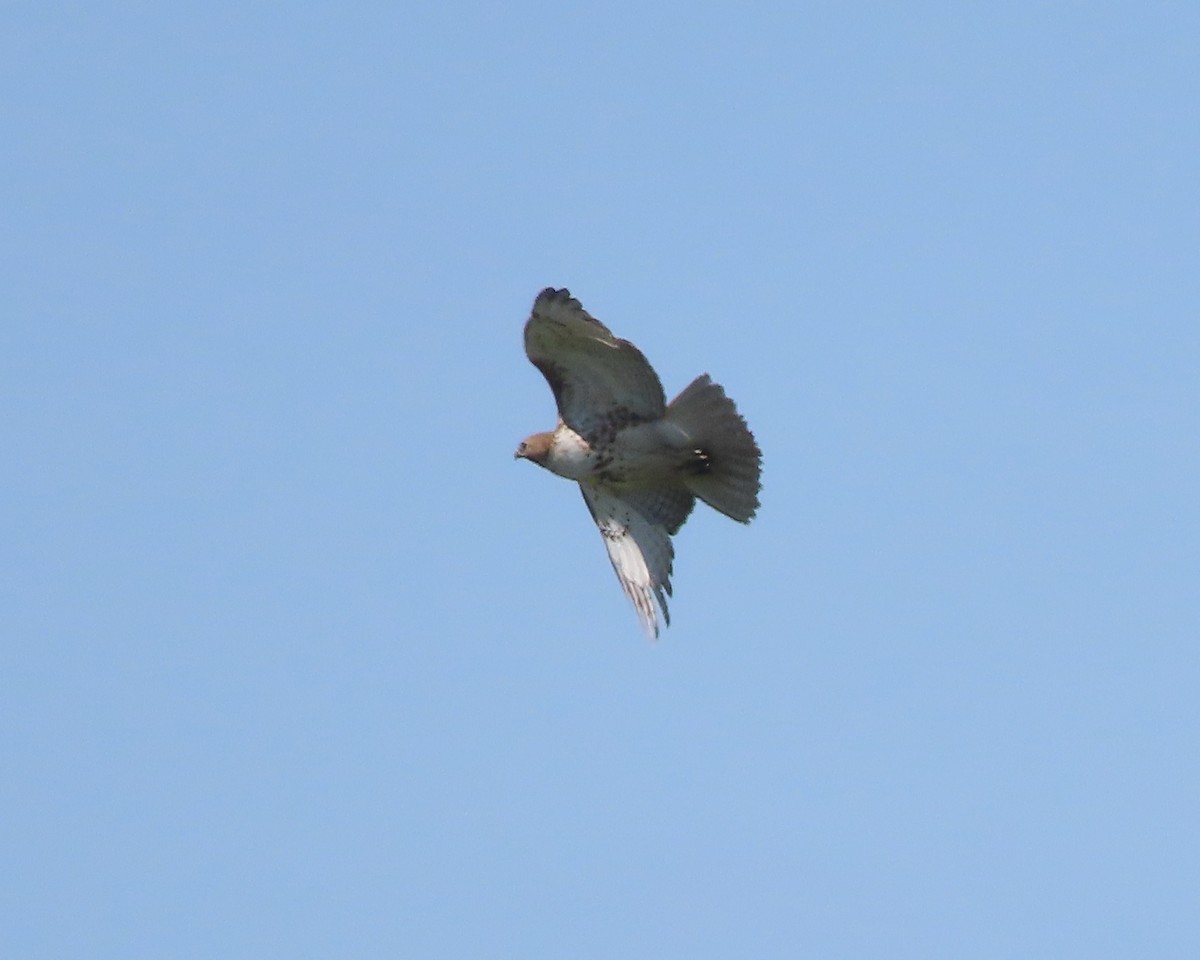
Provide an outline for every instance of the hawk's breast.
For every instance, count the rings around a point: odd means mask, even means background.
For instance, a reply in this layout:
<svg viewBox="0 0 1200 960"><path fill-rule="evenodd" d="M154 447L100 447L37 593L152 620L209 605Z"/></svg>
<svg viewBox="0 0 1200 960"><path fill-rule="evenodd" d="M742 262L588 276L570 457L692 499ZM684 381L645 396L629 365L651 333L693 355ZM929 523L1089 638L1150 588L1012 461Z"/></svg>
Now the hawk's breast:
<svg viewBox="0 0 1200 960"><path fill-rule="evenodd" d="M553 440L545 465L554 473L565 478L581 481L592 477L598 465L599 457L585 439L565 424L560 423L554 433Z"/></svg>

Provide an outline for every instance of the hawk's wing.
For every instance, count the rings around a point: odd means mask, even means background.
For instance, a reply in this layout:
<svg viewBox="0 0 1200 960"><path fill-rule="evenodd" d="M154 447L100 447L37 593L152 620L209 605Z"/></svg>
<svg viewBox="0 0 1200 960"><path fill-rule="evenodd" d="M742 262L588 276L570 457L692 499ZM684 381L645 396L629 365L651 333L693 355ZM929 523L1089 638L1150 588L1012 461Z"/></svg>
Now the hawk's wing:
<svg viewBox="0 0 1200 960"><path fill-rule="evenodd" d="M694 498L684 488L617 493L603 486L582 482L581 488L586 503L601 533L611 562L624 591L632 603L648 637L652 640L658 636L658 628L655 600L662 611L664 622L669 626L670 620L666 597L672 593L670 580L674 553L670 535L678 530L692 509Z"/></svg>
<svg viewBox="0 0 1200 960"><path fill-rule="evenodd" d="M538 295L524 331L526 354L544 375L553 391L561 420L576 432L589 439L610 429L661 417L665 412L665 397L658 377L642 353L632 343L614 336L608 328L587 313L566 289L547 288Z"/></svg>

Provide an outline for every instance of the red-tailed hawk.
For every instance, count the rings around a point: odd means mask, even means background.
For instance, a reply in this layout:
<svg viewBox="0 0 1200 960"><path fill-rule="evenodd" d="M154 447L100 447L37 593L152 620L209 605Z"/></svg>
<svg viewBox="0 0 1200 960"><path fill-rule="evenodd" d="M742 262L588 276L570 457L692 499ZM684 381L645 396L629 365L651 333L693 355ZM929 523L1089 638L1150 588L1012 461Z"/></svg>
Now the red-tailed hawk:
<svg viewBox="0 0 1200 960"><path fill-rule="evenodd" d="M611 563L649 638L658 637L656 599L667 625L670 621L667 603L674 552L670 537L685 523L697 497L734 520L748 524L759 506L761 453L747 425L721 387L706 374L697 378L668 405L659 378L641 352L587 313L566 289L547 288L538 295L524 332L526 355L547 379L556 399L559 417L555 431L534 434L521 443L515 454L578 484L602 535Z"/></svg>

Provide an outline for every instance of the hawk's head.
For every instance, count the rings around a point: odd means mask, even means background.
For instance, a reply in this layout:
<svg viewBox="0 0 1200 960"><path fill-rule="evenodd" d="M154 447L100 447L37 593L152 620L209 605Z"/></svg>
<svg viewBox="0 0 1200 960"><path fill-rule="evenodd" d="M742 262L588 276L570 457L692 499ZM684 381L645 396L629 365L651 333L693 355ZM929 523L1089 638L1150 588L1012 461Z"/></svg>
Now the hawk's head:
<svg viewBox="0 0 1200 960"><path fill-rule="evenodd" d="M526 459L544 467L553 442L553 432L544 432L532 435L522 441L514 454L515 459Z"/></svg>

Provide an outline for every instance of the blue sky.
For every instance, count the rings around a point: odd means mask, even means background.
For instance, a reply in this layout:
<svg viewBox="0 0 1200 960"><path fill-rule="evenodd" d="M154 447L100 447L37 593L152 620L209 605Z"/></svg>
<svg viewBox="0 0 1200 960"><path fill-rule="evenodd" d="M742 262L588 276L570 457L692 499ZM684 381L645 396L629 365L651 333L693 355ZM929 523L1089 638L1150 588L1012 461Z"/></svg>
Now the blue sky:
<svg viewBox="0 0 1200 960"><path fill-rule="evenodd" d="M5 857L0 953L21 958L1193 957L1200 937L1200 653L1200 365L1199 10L1193 3L598 5L517 4L18 4L2 14L3 175L0 530L0 831ZM699 509L678 537L672 627L656 645L643 639L576 490L511 455L522 436L553 424L551 393L521 352L521 327L535 293L562 285L654 362L670 395L707 370L734 396L765 450L763 509L749 528Z"/></svg>

